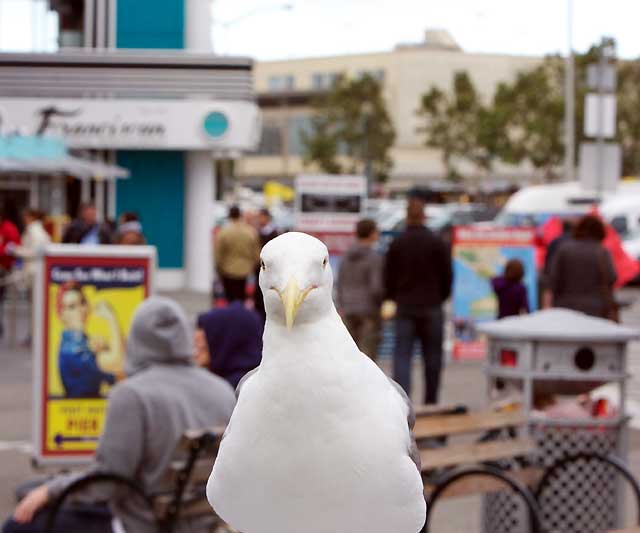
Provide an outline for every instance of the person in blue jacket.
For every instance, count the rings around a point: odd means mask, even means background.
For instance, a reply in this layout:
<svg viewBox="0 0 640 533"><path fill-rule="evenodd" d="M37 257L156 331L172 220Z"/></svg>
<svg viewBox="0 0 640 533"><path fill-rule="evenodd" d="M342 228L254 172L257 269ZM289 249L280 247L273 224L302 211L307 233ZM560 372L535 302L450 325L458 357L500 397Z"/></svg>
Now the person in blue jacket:
<svg viewBox="0 0 640 533"><path fill-rule="evenodd" d="M262 344L263 324L261 319L255 311L245 308L243 300L234 300L227 306L213 309L200 315L197 320L197 327L195 335L195 359L198 366L207 367L212 372L225 379L235 388L244 376L260 364L262 355Z"/></svg>
<svg viewBox="0 0 640 533"><path fill-rule="evenodd" d="M100 367L96 355L104 353L109 355L110 345L106 340L99 338L89 338L85 331L87 322L90 312L90 308L80 285L74 282L63 285L60 291L58 301L58 312L64 327L59 347L58 364L61 379L67 398L97 398L102 396L100 390L103 383L113 385L116 381L116 372L109 372ZM96 306L96 313L109 322L113 338L113 345L116 350L122 341L112 308L104 302L99 302Z"/></svg>

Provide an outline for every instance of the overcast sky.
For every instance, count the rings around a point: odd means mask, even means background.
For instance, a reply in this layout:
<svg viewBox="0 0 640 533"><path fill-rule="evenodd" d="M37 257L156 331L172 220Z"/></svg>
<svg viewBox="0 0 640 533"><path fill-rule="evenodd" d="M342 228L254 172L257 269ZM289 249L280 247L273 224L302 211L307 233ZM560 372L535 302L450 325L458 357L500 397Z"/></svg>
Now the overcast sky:
<svg viewBox="0 0 640 533"><path fill-rule="evenodd" d="M228 54L246 55L261 59L278 59L390 50L397 44L422 41L425 28L446 28L466 51L535 55L565 51L567 47L567 0L213 0L213 41L217 52ZM582 51L605 35L617 38L619 55L626 57L640 57L640 0L573 0L574 49ZM33 46L46 47L52 38L46 34L46 24L30 6L34 0L0 0L0 49L28 49ZM35 32L31 21L36 16ZM292 9L284 9L285 4L293 5Z"/></svg>

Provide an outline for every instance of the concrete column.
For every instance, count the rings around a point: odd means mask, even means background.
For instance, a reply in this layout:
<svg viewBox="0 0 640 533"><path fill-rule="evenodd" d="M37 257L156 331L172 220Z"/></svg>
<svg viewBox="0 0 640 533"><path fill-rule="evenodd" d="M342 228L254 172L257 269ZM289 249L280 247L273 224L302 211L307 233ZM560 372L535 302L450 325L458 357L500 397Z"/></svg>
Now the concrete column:
<svg viewBox="0 0 640 533"><path fill-rule="evenodd" d="M97 217L99 222L103 222L105 219L105 200L105 183L103 179L96 179L95 186L95 204L97 208Z"/></svg>
<svg viewBox="0 0 640 533"><path fill-rule="evenodd" d="M197 292L208 293L211 289L213 277L212 226L213 218L213 205L215 189L214 163L210 152L204 151L193 151L185 153L185 209L184 240L184 260L185 266L186 288Z"/></svg>
<svg viewBox="0 0 640 533"><path fill-rule="evenodd" d="M63 178L57 176L51 177L51 215L56 216L62 215L66 213L66 207L65 184Z"/></svg>
<svg viewBox="0 0 640 533"><path fill-rule="evenodd" d="M211 4L211 0L184 0L185 18L184 46L188 51L197 52L212 52L212 43Z"/></svg>
<svg viewBox="0 0 640 533"><path fill-rule="evenodd" d="M84 203L88 203L91 199L91 182L90 178L84 178L80 180L81 190L81 201Z"/></svg>
<svg viewBox="0 0 640 533"><path fill-rule="evenodd" d="M114 178L107 181L107 217L115 221L117 213L117 204L116 183L116 179Z"/></svg>
<svg viewBox="0 0 640 533"><path fill-rule="evenodd" d="M36 210L39 206L39 185L40 185L38 176L34 175L30 175L30 180L29 203L29 207Z"/></svg>
<svg viewBox="0 0 640 533"><path fill-rule="evenodd" d="M184 259L186 288L199 292L209 293L213 278L213 253L212 246L213 208L215 196L215 168L212 154L207 151L192 151L185 153L185 194ZM185 21L184 44L186 49L193 52L212 52L210 0L185 0Z"/></svg>

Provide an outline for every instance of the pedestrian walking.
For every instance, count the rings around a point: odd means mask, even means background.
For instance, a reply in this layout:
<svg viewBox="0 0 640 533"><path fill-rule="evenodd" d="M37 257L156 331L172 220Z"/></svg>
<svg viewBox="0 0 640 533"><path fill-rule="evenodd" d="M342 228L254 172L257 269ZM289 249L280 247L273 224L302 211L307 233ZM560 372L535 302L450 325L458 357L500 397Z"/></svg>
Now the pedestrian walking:
<svg viewBox="0 0 640 533"><path fill-rule="evenodd" d="M444 317L442 305L450 295L453 275L450 252L445 242L425 227L424 200L416 195L408 200L406 228L403 233L393 240L386 257L384 275L386 297L396 303L394 360L393 364L393 376L410 397L411 383L411 363L414 341L420 340L424 362L425 384L425 404L433 404L438 402L443 353Z"/></svg>
<svg viewBox="0 0 640 533"><path fill-rule="evenodd" d="M116 240L116 244L127 245L143 245L147 243L143 233L143 228L138 215L133 212L123 212L118 218L118 224Z"/></svg>
<svg viewBox="0 0 640 533"><path fill-rule="evenodd" d="M552 259L549 270L549 290L545 298L545 306L568 308L594 316L618 321L617 308L614 297L614 286L617 276L610 254L602 245L606 232L603 222L595 215L586 215L577 222L573 232L573 236L560 244Z"/></svg>
<svg viewBox="0 0 640 533"><path fill-rule="evenodd" d="M13 248L21 243L20 233L18 227L18 215L17 210L12 202L6 203L0 216L0 338L4 333L4 327L3 323L4 315L4 302L6 294L6 287L9 280L9 275L14 265L15 259L11 252Z"/></svg>
<svg viewBox="0 0 640 533"><path fill-rule="evenodd" d="M236 300L244 301L246 297L246 289L247 279L254 271L256 265L259 261L260 245L257 231L251 226L242 220L240 208L233 205L229 210L228 223L220 230L215 239L214 246L214 258L217 272L221 279L224 287L225 296L228 302Z"/></svg>
<svg viewBox="0 0 640 533"><path fill-rule="evenodd" d="M64 243L90 245L105 244L110 244L112 241L111 232L106 224L102 224L98 222L96 206L91 203L82 203L79 209L79 217L70 223L65 230L63 235L62 242Z"/></svg>
<svg viewBox="0 0 640 533"><path fill-rule="evenodd" d="M37 263L42 256L47 245L51 244L51 238L45 228L43 223L45 217L44 213L36 209L27 209L23 215L23 219L25 227L21 237L21 245L12 243L7 247L10 253L23 261L25 274L25 284L31 289L36 273Z"/></svg>
<svg viewBox="0 0 640 533"><path fill-rule="evenodd" d="M496 295L498 303L498 319L510 316L517 316L521 314L529 312L529 306L527 293L527 289L522 281L524 277L524 267L522 262L517 259L510 259L505 266L504 273L500 276L494 277L491 281L493 290Z"/></svg>
<svg viewBox="0 0 640 533"><path fill-rule="evenodd" d="M383 271L384 259L374 248L379 238L376 223L370 219L362 219L356 225L356 241L348 250L341 261L337 282L336 301L338 309L347 328L361 351L376 361L381 329L380 309L384 295Z"/></svg>
<svg viewBox="0 0 640 533"><path fill-rule="evenodd" d="M279 235L278 229L274 226L271 214L269 210L263 207L258 213L257 217L258 233L260 244L260 250L268 242ZM254 308L261 318L263 323L266 321L266 316L262 291L261 290L258 281L260 266L258 261L254 273L255 277L254 302Z"/></svg>

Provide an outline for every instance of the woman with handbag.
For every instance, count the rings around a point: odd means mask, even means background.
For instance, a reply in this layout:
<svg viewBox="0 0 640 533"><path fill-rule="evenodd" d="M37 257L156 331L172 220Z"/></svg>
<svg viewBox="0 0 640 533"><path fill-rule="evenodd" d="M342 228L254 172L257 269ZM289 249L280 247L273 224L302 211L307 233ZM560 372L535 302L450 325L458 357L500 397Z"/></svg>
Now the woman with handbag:
<svg viewBox="0 0 640 533"><path fill-rule="evenodd" d="M618 310L615 302L613 290L617 275L610 254L602 245L606 232L603 222L597 216L587 215L579 220L574 229L573 236L562 243L554 255L549 270L549 290L544 307L560 307L572 309L594 316L618 321Z"/></svg>

